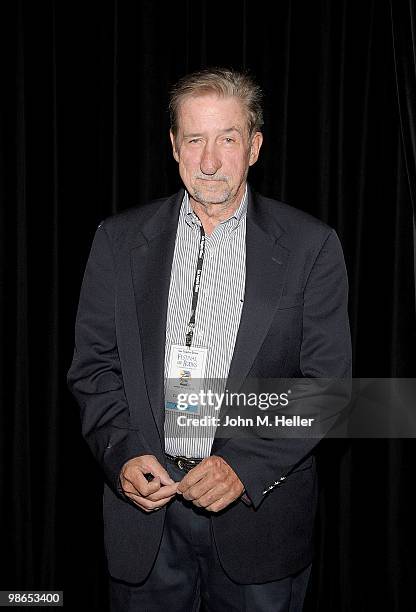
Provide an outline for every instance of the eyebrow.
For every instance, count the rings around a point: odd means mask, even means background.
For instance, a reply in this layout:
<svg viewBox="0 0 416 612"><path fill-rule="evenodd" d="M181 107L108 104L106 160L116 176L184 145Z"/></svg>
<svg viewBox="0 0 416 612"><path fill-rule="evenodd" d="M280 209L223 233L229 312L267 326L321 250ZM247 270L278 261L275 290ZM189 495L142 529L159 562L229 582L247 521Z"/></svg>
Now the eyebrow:
<svg viewBox="0 0 416 612"><path fill-rule="evenodd" d="M242 135L242 132L240 128L236 126L231 126L233 127L222 129L224 130L220 130L219 134L224 134L229 133L235 131ZM199 137L203 135L202 133L191 133L189 134L184 134L184 138L190 138Z"/></svg>

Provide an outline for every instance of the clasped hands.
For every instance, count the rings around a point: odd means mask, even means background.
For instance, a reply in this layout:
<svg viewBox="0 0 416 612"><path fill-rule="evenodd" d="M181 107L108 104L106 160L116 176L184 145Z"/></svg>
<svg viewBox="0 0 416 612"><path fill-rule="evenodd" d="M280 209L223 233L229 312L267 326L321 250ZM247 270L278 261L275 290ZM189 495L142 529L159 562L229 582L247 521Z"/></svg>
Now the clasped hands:
<svg viewBox="0 0 416 612"><path fill-rule="evenodd" d="M120 476L120 481L124 494L140 508L146 512L150 512L158 509L165 505L176 495L181 495L186 499L191 501L195 506L202 507L209 511L217 512L225 508L244 493L244 485L234 471L222 457L213 455L204 459L187 473L180 482L176 482L171 478L166 470L153 455L142 455L131 459L124 464ZM154 478L149 482L144 476L148 473L152 474Z"/></svg>

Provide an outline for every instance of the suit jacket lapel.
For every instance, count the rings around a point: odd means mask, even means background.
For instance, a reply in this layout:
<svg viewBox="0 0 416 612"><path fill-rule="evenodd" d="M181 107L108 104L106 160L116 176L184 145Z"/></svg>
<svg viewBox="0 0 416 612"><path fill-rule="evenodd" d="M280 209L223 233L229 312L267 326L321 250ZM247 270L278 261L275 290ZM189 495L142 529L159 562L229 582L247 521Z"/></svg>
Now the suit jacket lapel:
<svg viewBox="0 0 416 612"><path fill-rule="evenodd" d="M284 231L276 224L273 217L262 211L260 201L249 192L249 203L247 215L246 246L246 279L244 303L232 361L230 366L229 379L241 383L247 375L271 324L280 297L282 293L287 269L289 250L277 241Z"/></svg>
<svg viewBox="0 0 416 612"><path fill-rule="evenodd" d="M263 203L261 196L256 197L249 191L246 237L246 278L244 302L237 336L226 388L230 391L238 392L247 376L267 333L275 314L278 302L282 294L286 275L290 251L278 241L283 238L284 232L271 213ZM211 452L215 453L227 440L226 438L215 438ZM221 417L225 411L221 409Z"/></svg>
<svg viewBox="0 0 416 612"><path fill-rule="evenodd" d="M151 407L163 448L164 448L164 365L166 322L171 270L174 251L177 227L179 213L184 193L183 189L177 194L168 199L145 224L139 234L136 245L132 248L130 260L136 304L136 308L142 345L142 355L146 384Z"/></svg>

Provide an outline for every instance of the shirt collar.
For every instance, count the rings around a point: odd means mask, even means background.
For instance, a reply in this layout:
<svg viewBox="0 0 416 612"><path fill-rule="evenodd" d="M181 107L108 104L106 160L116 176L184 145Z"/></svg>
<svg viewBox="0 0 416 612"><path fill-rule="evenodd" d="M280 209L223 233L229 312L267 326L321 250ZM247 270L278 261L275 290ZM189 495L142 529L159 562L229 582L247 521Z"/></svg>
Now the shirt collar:
<svg viewBox="0 0 416 612"><path fill-rule="evenodd" d="M227 219L220 222L220 225L228 223L234 228L238 226L242 218L246 215L247 209L247 184L246 182L245 190L244 194L239 206L233 214L232 216ZM189 195L186 188L182 204L185 220L189 226L201 225L197 216L194 212L190 203Z"/></svg>

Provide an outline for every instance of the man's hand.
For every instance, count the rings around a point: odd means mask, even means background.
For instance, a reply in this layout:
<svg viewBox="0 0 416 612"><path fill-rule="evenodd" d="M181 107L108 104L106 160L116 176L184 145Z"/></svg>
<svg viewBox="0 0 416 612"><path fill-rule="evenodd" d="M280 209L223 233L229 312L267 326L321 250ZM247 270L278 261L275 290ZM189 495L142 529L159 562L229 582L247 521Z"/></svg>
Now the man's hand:
<svg viewBox="0 0 416 612"><path fill-rule="evenodd" d="M156 510L165 505L175 496L178 484L171 478L166 470L153 455L142 455L131 459L123 465L120 475L120 481L124 494L140 508L146 512L150 512ZM151 474L155 477L149 482L143 474Z"/></svg>
<svg viewBox="0 0 416 612"><path fill-rule="evenodd" d="M195 467L190 470L178 484L177 489L177 493L182 494L185 499L190 500L197 506L213 512L217 512L223 509L239 497L244 493L244 485L233 470L222 457L213 455L204 459Z"/></svg>

